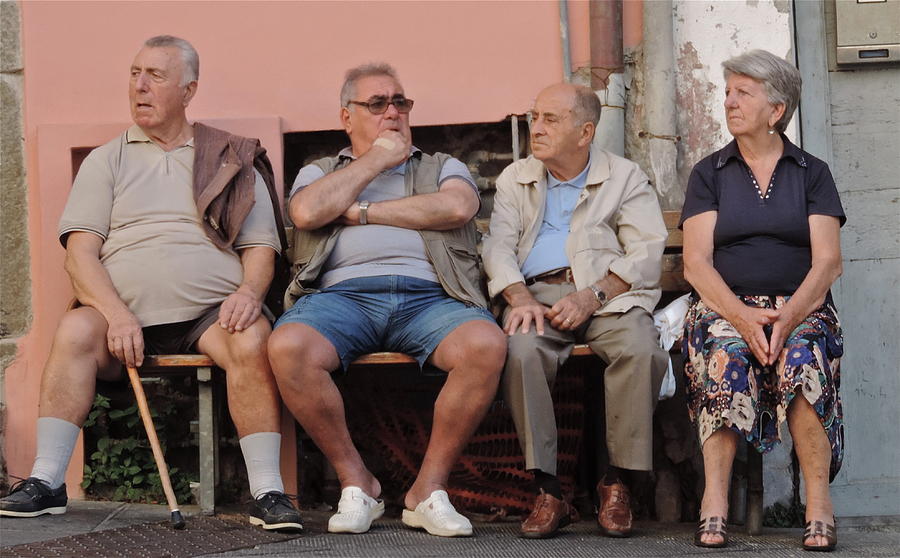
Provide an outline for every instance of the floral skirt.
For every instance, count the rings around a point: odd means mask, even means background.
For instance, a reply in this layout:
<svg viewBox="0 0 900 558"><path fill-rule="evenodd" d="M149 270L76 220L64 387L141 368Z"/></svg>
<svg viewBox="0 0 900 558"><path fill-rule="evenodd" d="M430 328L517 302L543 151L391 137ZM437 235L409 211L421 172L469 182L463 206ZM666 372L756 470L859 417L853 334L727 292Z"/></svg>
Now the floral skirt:
<svg viewBox="0 0 900 558"><path fill-rule="evenodd" d="M780 440L779 428L786 419L788 406L799 389L816 412L827 434L831 447L830 479L834 479L841 466L843 454L843 413L838 391L840 384L840 362L843 351L842 331L834 307L826 303L809 315L790 335L776 363L771 366L762 366L737 331L730 323L700 300L693 300L687 315L683 343L687 394L691 417L698 426L701 446L716 430L725 427L731 428L763 453L770 451ZM749 306L779 309L791 298L784 296L739 296Z"/></svg>

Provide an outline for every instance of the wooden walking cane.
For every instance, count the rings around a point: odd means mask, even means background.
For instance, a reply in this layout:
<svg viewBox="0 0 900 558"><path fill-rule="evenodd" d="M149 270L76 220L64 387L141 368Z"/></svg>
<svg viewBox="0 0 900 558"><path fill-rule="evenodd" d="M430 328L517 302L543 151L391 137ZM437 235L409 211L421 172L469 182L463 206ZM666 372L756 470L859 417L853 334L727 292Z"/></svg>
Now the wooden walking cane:
<svg viewBox="0 0 900 558"><path fill-rule="evenodd" d="M178 507L177 501L172 487L167 466L161 449L144 390L140 381L137 370L133 367L128 366L127 371L137 402L141 416L159 473L161 482L171 514L172 525L174 529L185 529L185 521Z"/></svg>

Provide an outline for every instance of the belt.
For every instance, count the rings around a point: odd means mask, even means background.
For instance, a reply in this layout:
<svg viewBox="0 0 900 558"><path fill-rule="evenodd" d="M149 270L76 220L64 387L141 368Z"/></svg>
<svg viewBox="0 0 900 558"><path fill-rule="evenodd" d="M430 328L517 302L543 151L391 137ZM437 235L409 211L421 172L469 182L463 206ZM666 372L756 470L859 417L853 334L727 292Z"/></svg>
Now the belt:
<svg viewBox="0 0 900 558"><path fill-rule="evenodd" d="M572 283L574 282L571 269L572 268L566 267L549 271L532 277L525 280L525 284L528 286L532 285L537 282L542 282L550 284Z"/></svg>

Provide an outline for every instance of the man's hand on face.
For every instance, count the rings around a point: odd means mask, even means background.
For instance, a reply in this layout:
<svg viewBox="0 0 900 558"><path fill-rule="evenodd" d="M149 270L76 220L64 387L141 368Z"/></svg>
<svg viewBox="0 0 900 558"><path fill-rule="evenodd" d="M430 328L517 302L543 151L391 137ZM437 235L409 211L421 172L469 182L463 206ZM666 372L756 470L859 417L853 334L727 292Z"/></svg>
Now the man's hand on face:
<svg viewBox="0 0 900 558"><path fill-rule="evenodd" d="M551 325L558 330L567 331L575 330L585 322L600 306L591 289L585 288L568 295L556 302L546 315L551 321Z"/></svg>
<svg viewBox="0 0 900 558"><path fill-rule="evenodd" d="M220 308L219 319L219 326L231 333L240 332L246 329L256 321L261 313L261 300L247 290L243 286L235 292L228 296L222 304Z"/></svg>
<svg viewBox="0 0 900 558"><path fill-rule="evenodd" d="M109 352L128 367L138 367L142 365L144 354L144 345L141 324L132 312L124 310L119 313L108 318L107 342Z"/></svg>
<svg viewBox="0 0 900 558"><path fill-rule="evenodd" d="M392 129L388 129L381 131L371 147L363 156L372 159L377 167L383 171L395 167L405 161L409 156L411 145L411 140L400 132Z"/></svg>

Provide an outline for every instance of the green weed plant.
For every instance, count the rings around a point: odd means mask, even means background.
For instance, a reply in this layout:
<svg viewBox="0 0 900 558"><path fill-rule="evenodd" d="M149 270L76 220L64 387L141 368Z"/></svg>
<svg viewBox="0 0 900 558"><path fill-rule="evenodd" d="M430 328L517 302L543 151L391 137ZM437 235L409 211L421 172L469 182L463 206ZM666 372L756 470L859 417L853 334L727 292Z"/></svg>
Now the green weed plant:
<svg viewBox="0 0 900 558"><path fill-rule="evenodd" d="M152 503L165 502L165 497L150 445L143 428L137 405L133 404L123 409L114 408L110 398L98 393L84 426L85 430L96 443L96 449L88 458L84 468L82 487L89 494L95 497L117 501ZM186 503L191 500L190 479L176 467L171 467L169 471L177 502ZM161 413L155 409L151 410L163 453L166 447L165 423L175 414L174 405L166 405Z"/></svg>

